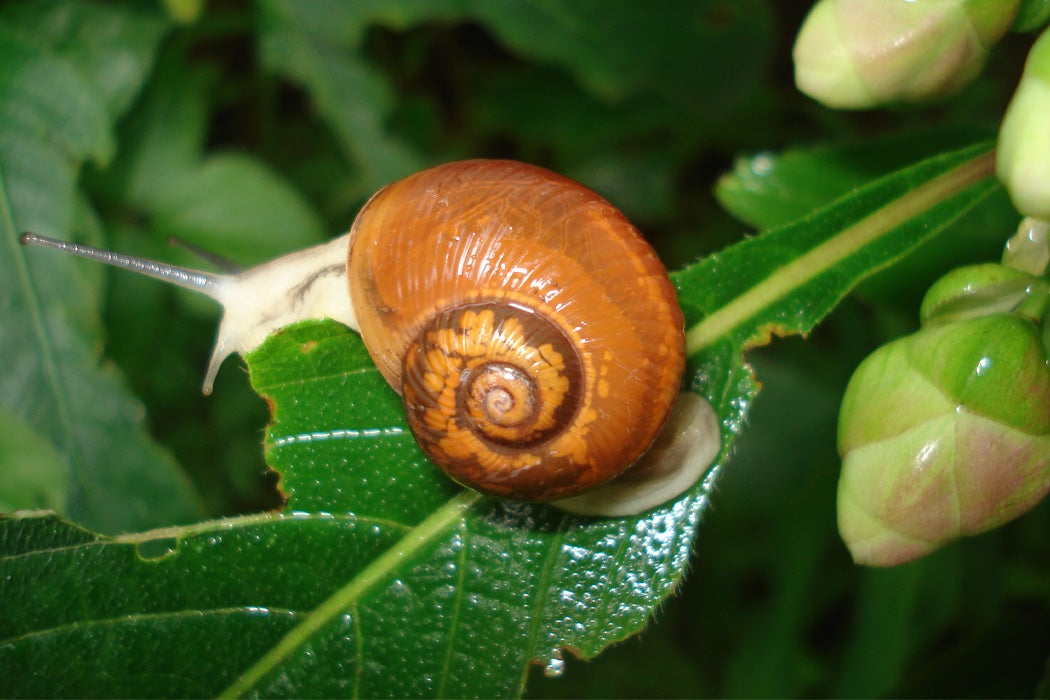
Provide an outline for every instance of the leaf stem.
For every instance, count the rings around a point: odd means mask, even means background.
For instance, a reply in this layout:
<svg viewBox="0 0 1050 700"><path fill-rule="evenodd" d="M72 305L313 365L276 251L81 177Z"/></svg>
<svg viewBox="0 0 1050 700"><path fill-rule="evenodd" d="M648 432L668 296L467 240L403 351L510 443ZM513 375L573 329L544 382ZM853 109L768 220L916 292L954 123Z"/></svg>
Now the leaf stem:
<svg viewBox="0 0 1050 700"><path fill-rule="evenodd" d="M325 625L335 619L374 588L388 579L407 558L434 541L460 519L483 496L476 492L465 490L414 528L394 546L385 552L323 602L298 625L286 634L282 639L235 680L219 697L224 698L236 698L244 695L302 646Z"/></svg>
<svg viewBox="0 0 1050 700"><path fill-rule="evenodd" d="M777 300L784 297L880 237L966 188L992 175L994 171L995 151L988 151L919 186L860 220L784 266L734 300L703 319L689 330L686 337L688 354L693 354L725 336Z"/></svg>

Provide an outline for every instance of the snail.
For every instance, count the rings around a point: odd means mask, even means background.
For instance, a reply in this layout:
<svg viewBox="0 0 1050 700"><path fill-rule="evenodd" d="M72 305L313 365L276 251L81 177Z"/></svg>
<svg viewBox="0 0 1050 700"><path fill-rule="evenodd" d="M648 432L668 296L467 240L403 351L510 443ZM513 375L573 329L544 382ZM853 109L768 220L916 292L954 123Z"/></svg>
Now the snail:
<svg viewBox="0 0 1050 700"><path fill-rule="evenodd" d="M567 510L598 515L625 515L653 508L694 484L720 450L718 418L704 399L687 392L676 402L684 369L684 322L673 285L651 247L617 209L586 187L548 170L514 161L474 160L438 165L387 186L365 203L347 235L234 274L212 274L24 233L22 243L44 245L128 269L206 294L225 309L202 389L209 394L217 370L227 356L256 348L273 332L298 320L328 318L358 330L381 375L403 399L408 425L424 453L458 483L494 496L529 501L552 501ZM654 456L639 460L656 439L674 407L674 416ZM612 482L633 464L631 488Z"/></svg>

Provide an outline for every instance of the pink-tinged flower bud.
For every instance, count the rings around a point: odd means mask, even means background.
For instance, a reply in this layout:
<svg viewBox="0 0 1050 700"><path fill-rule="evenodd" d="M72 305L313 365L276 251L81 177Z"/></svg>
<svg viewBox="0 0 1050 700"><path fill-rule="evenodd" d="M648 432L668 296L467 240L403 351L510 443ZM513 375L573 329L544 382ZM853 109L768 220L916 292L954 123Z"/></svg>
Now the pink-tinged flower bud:
<svg viewBox="0 0 1050 700"><path fill-rule="evenodd" d="M990 49L1009 28L1017 11L1020 0L819 0L809 13L798 35L793 52L796 84L802 92L832 108L863 109L890 103L927 101L952 94L970 82L982 69Z"/></svg>
<svg viewBox="0 0 1050 700"><path fill-rule="evenodd" d="M1020 82L1007 109L999 134L997 154L997 173L1017 209L1022 215L1050 220L1050 30L1046 30L1039 38L1030 50Z"/></svg>
<svg viewBox="0 0 1050 700"><path fill-rule="evenodd" d="M987 531L1028 511L1050 490L1050 369L1039 326L1027 317L1012 313L999 314L934 325L881 347L859 366L848 386L840 414L839 449L843 462L838 494L839 532L857 563L880 566L896 565L922 556L959 537Z"/></svg>

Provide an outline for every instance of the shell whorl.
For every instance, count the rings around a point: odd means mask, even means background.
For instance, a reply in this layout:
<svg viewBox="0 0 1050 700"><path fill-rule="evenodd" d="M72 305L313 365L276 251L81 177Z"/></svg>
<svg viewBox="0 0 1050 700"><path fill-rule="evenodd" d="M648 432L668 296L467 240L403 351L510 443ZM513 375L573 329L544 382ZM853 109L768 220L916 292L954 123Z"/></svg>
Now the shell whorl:
<svg viewBox="0 0 1050 700"><path fill-rule="evenodd" d="M676 397L684 367L683 321L673 288L654 252L622 214L596 194L577 183L543 169L515 162L478 160L453 163L418 173L384 188L366 204L351 230L349 273L351 296L364 341L384 378L403 396L410 426L423 450L455 479L478 490L510 498L548 500L573 495L615 477L639 457L658 434Z"/></svg>

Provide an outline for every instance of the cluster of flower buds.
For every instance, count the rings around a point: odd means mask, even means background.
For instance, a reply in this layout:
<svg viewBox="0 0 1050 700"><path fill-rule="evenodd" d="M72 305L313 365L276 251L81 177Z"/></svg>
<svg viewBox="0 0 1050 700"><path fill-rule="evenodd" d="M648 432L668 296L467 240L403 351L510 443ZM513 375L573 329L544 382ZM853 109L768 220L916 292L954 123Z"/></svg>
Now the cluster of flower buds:
<svg viewBox="0 0 1050 700"><path fill-rule="evenodd" d="M840 415L839 450L843 460L838 499L839 531L857 563L892 566L920 557L957 538L987 531L1026 512L1050 490L1050 243L1050 30L1046 30L1034 44L998 135L997 173L1025 221L1008 245L1001 263L958 268L933 285L922 302L920 331L879 348L858 367L846 391ZM980 73L991 49L1009 31L1036 32L1050 23L1050 0L817 0L801 28L794 49L796 83L802 92L831 108L858 109L939 99L958 91Z"/></svg>
<svg viewBox="0 0 1050 700"><path fill-rule="evenodd" d="M985 532L1025 513L1050 491L1050 287L1047 277L1047 225L1026 220L1004 254L1004 263L957 268L932 286L922 302L920 331L880 347L858 367L847 388L840 413L839 449L843 462L838 495L839 531L856 562L886 567L918 558L961 536Z"/></svg>

